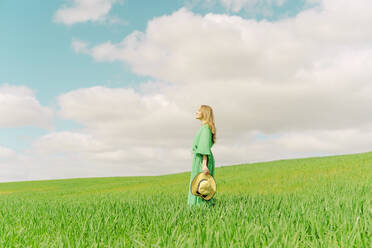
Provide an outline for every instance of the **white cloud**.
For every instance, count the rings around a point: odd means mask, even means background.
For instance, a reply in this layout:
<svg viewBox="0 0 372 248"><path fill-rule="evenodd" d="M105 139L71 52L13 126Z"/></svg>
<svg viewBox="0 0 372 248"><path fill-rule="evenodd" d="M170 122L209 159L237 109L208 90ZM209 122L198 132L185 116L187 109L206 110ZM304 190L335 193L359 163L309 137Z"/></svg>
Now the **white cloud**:
<svg viewBox="0 0 372 248"><path fill-rule="evenodd" d="M164 143L164 134L168 134L174 140L183 137L183 134L178 132L177 129L187 127L188 117L187 109L182 109L171 99L158 92L154 91L152 93L142 94L131 88L109 88L98 86L89 88L76 90L60 95L57 100L60 107L59 116L66 119L72 119L85 126L88 130L92 130L102 136L117 139L122 136L124 140L128 140L128 145L133 142L137 144L144 144L145 140L149 145L156 141ZM178 128L170 129L171 124Z"/></svg>
<svg viewBox="0 0 372 248"><path fill-rule="evenodd" d="M281 6L287 1L285 0L220 0L220 3L228 10L230 10L234 12L238 12L244 9L247 11L263 13L266 15L271 15L272 11L271 10L273 6Z"/></svg>
<svg viewBox="0 0 372 248"><path fill-rule="evenodd" d="M371 152L370 140L372 137L372 128L368 130L349 129L331 130L314 130L294 132L285 132L267 136L263 139L257 137L257 133L253 132L241 135L240 141L237 140L235 144L227 143L226 144L220 143L215 150L215 159L221 164L237 164L249 162L266 161L284 159L307 157L331 155L336 155L366 152Z"/></svg>
<svg viewBox="0 0 372 248"><path fill-rule="evenodd" d="M6 159L12 157L16 155L16 152L14 150L4 147L0 146L0 159Z"/></svg>
<svg viewBox="0 0 372 248"><path fill-rule="evenodd" d="M7 128L19 127L28 126L35 126L48 129L52 128L52 123L53 111L49 107L45 107L41 106L35 96L34 92L29 88L25 86L18 86L10 85L7 83L3 83L0 87L0 127Z"/></svg>
<svg viewBox="0 0 372 248"><path fill-rule="evenodd" d="M237 134L245 130L259 130L269 133L287 130L363 128L370 126L372 118L364 113L372 111L368 96L372 93L371 81L372 33L368 27L372 17L357 2L351 8L348 1L325 1L320 9L305 10L296 17L272 23L263 21L246 20L237 16L209 14L201 17L183 8L168 16L163 16L150 21L145 32L136 31L117 44L107 42L89 48L91 56L98 61L122 61L132 66L133 71L141 75L147 75L162 81L173 82L173 86L162 89L160 93L166 99L178 105L177 109L184 109L192 101L208 102L215 107L219 114L224 117L219 124L223 131ZM220 99L231 99L226 102Z"/></svg>
<svg viewBox="0 0 372 248"><path fill-rule="evenodd" d="M372 37L368 27L371 19L366 12L365 18L358 16L358 8L350 8L351 14L337 7L336 11L326 4L323 11L313 9L302 12L295 18L283 20L273 23L262 21L247 20L237 16L209 14L201 16L182 9L168 16L164 16L151 20L145 32L135 31L121 42L114 44L109 41L96 45L89 49L91 56L98 61L122 61L128 63L136 73L175 83L189 81L236 80L257 80L275 83L292 82L293 76L302 71L313 72L318 63L327 62L327 66L338 63L335 56L369 53L371 49L368 45ZM359 28L355 29L356 24Z"/></svg>
<svg viewBox="0 0 372 248"><path fill-rule="evenodd" d="M273 16L275 9L283 7L283 5L289 0L188 0L186 2L186 6L191 9L196 7L200 8L211 9L217 5L225 9L229 12L237 13L243 11L247 14L252 17L257 16L269 17ZM303 2L303 7L304 9L313 7L319 4L320 0L307 0ZM280 13L284 17L285 13ZM282 11L285 10L285 8L282 8Z"/></svg>
<svg viewBox="0 0 372 248"><path fill-rule="evenodd" d="M119 25L126 26L130 23L129 22L118 17L114 16L109 16L107 20L108 24L114 24Z"/></svg>
<svg viewBox="0 0 372 248"><path fill-rule="evenodd" d="M124 22L117 17L106 17L114 4L119 3L123 4L123 0L70 0L71 4L62 6L61 8L57 10L54 16L54 21L63 23L67 25L71 25L77 23L90 21L95 22L102 22L107 20L111 23L120 23Z"/></svg>
<svg viewBox="0 0 372 248"><path fill-rule="evenodd" d="M73 39L71 45L71 46L77 54L78 53L89 53L88 45L90 45L86 42L82 41L78 39Z"/></svg>
<svg viewBox="0 0 372 248"><path fill-rule="evenodd" d="M19 154L14 150L10 149L6 147L0 146L0 182L14 181L19 180L25 180L30 177L29 176L28 171L29 173L27 161L23 155Z"/></svg>
<svg viewBox="0 0 372 248"><path fill-rule="evenodd" d="M77 153L82 152L88 152L103 151L107 148L102 144L89 135L77 132L62 131L60 132L53 132L43 136L36 140L33 145L35 150L41 153L46 153L71 152Z"/></svg>
<svg viewBox="0 0 372 248"><path fill-rule="evenodd" d="M192 157L188 148L166 148L162 146L131 145L127 147L112 143L111 149L107 150L97 147L97 143L109 142L103 138L99 141L88 135L75 133L70 135L64 132L64 134L56 133L51 134L48 139L42 138L38 141L36 147L29 150L24 154L13 154L5 161L0 159L0 181L32 180L41 179L87 177L158 175L190 171ZM289 132L267 137L263 139L258 137L256 132L248 132L240 133L239 139L232 140L226 139L220 139L218 144L212 148L217 166L224 165L238 164L250 162L292 158L353 153L372 151L370 147L370 141L372 137L372 129L365 131L354 129L344 129L342 130L320 130L300 132ZM73 143L72 148L68 146ZM52 149L47 147L52 145Z"/></svg>

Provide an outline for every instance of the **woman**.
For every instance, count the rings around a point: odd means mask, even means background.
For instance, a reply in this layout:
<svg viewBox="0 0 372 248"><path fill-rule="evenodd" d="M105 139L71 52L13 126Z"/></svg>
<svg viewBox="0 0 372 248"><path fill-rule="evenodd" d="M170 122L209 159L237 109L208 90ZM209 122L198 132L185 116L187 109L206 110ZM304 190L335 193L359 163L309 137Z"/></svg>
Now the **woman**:
<svg viewBox="0 0 372 248"><path fill-rule="evenodd" d="M214 178L214 174L215 164L214 157L211 151L211 148L215 142L216 138L216 131L214 123L214 118L213 111L211 107L207 105L202 105L196 113L196 119L200 120L202 125L199 130L194 139L192 148L193 156L191 175L190 179L188 197L188 205L191 206L212 206L216 203L214 197L207 201L200 197L192 194L190 189L191 183L193 179L198 173L203 172L210 175Z"/></svg>

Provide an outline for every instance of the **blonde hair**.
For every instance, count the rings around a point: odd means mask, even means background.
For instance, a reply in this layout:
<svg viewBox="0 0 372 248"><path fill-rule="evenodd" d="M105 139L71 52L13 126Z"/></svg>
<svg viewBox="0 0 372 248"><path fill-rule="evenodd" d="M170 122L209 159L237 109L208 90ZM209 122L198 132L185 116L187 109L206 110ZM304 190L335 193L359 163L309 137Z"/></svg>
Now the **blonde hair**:
<svg viewBox="0 0 372 248"><path fill-rule="evenodd" d="M216 130L214 120L214 116L213 111L211 107L207 105L201 105L200 109L201 115L201 120L204 120L208 125L212 133L212 138L213 144L215 143L216 139Z"/></svg>

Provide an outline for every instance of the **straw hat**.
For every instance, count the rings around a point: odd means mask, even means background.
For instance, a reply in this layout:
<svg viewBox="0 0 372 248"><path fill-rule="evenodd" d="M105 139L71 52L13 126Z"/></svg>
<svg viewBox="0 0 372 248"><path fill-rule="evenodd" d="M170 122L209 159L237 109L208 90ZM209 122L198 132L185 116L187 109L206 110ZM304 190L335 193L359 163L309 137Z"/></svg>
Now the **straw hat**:
<svg viewBox="0 0 372 248"><path fill-rule="evenodd" d="M196 196L199 196L205 200L209 200L213 197L216 192L216 184L214 178L209 174L205 174L203 171L195 176L191 184L191 193Z"/></svg>

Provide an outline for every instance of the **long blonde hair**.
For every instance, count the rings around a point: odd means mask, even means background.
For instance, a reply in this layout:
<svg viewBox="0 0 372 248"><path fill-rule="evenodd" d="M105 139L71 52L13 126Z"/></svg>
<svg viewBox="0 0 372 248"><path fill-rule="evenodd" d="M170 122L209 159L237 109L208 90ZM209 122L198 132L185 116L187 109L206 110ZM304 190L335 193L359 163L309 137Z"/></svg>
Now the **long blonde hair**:
<svg viewBox="0 0 372 248"><path fill-rule="evenodd" d="M216 141L216 130L214 120L214 116L213 111L211 107L207 105L201 105L200 109L201 115L201 120L204 120L208 125L212 133L212 137L213 145Z"/></svg>

